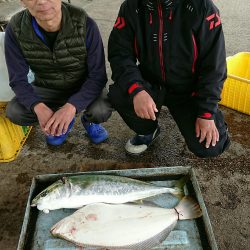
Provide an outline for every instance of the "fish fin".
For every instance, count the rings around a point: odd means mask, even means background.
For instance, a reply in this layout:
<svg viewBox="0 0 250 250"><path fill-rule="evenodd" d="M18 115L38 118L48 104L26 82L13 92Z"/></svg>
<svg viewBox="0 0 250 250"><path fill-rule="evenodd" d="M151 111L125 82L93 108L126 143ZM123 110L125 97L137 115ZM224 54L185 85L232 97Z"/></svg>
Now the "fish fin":
<svg viewBox="0 0 250 250"><path fill-rule="evenodd" d="M133 203L140 205L144 204L144 203L142 199L140 200L133 201Z"/></svg>
<svg viewBox="0 0 250 250"><path fill-rule="evenodd" d="M181 220L190 219L194 219L199 217L202 216L202 211L197 201L190 196L184 196L177 206L176 205L175 210L178 214L178 219Z"/></svg>
<svg viewBox="0 0 250 250"><path fill-rule="evenodd" d="M56 234L56 230L57 230L59 226L61 226L62 223L63 225L64 219L62 219L62 220L58 222L51 227L50 231L53 235Z"/></svg>
<svg viewBox="0 0 250 250"><path fill-rule="evenodd" d="M47 214L49 213L49 209L43 209L43 211L46 215Z"/></svg>
<svg viewBox="0 0 250 250"><path fill-rule="evenodd" d="M187 176L184 176L178 180L176 182L176 186L175 184L173 195L174 195L178 198L180 199L183 198L184 194L184 190L183 189L188 180L190 179L189 176L185 175Z"/></svg>
<svg viewBox="0 0 250 250"><path fill-rule="evenodd" d="M176 185L174 185L180 189L183 189L185 185L190 178L188 175L186 175L184 176L178 180L176 181Z"/></svg>
<svg viewBox="0 0 250 250"><path fill-rule="evenodd" d="M184 190L177 187L173 188L175 190L171 193L178 198L180 201L184 196Z"/></svg>

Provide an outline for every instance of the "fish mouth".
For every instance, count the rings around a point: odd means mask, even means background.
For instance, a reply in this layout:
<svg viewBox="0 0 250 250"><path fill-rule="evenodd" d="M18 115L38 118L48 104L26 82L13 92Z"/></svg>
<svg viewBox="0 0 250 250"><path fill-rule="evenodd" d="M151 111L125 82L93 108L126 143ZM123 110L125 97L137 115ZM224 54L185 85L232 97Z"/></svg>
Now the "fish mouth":
<svg viewBox="0 0 250 250"><path fill-rule="evenodd" d="M31 200L30 205L32 207L33 207L37 206L38 202L38 200L39 199L35 198Z"/></svg>
<svg viewBox="0 0 250 250"><path fill-rule="evenodd" d="M38 206L39 203L38 200L34 199L35 200L32 200L30 205L31 207L35 207Z"/></svg>

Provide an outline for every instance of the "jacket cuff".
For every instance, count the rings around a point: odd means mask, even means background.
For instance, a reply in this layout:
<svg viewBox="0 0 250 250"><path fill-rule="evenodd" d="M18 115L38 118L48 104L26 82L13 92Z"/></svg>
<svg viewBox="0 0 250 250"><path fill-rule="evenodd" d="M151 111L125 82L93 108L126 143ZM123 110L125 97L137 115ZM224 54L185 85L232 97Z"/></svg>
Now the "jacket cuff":
<svg viewBox="0 0 250 250"><path fill-rule="evenodd" d="M203 119L210 120L214 120L214 114L213 114L209 112L205 112L200 114L199 113L198 117Z"/></svg>
<svg viewBox="0 0 250 250"><path fill-rule="evenodd" d="M128 92L129 94L131 99L133 99L135 95L143 90L144 90L143 86L138 83L134 83L129 87Z"/></svg>

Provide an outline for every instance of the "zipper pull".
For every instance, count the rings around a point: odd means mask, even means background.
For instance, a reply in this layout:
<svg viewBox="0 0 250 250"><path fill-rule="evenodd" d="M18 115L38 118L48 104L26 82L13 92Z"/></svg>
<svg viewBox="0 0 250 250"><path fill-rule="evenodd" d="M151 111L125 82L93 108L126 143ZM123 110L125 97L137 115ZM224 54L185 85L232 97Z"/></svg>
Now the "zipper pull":
<svg viewBox="0 0 250 250"><path fill-rule="evenodd" d="M151 26L152 24L152 13L150 11L150 19L149 22Z"/></svg>
<svg viewBox="0 0 250 250"><path fill-rule="evenodd" d="M172 8L170 8L169 18L168 18L171 22L172 18Z"/></svg>

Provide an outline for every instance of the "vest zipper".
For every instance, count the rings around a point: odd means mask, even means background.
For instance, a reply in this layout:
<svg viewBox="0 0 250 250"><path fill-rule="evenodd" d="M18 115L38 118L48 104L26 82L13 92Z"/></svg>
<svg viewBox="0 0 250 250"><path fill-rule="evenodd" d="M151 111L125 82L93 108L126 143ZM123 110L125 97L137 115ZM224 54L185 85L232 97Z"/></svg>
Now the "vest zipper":
<svg viewBox="0 0 250 250"><path fill-rule="evenodd" d="M55 52L54 54L54 50L53 48L52 55L53 60L54 64L56 61Z"/></svg>
<svg viewBox="0 0 250 250"><path fill-rule="evenodd" d="M163 22L162 7L160 1L158 1L158 7L159 23L159 40L158 38L159 46L159 56L161 69L162 77L163 81L167 80L166 79L164 63L163 56L163 46L162 42L163 26Z"/></svg>

